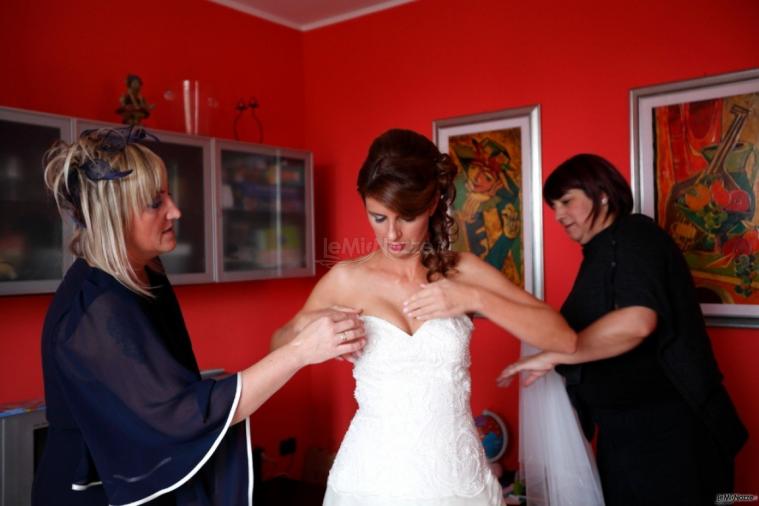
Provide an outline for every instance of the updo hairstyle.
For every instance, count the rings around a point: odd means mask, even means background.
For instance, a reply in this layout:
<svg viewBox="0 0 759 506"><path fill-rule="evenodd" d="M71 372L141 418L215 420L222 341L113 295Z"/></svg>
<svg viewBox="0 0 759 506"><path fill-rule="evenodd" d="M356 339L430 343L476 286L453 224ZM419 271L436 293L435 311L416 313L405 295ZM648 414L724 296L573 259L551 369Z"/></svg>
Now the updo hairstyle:
<svg viewBox="0 0 759 506"><path fill-rule="evenodd" d="M427 280L432 281L453 273L458 260L458 254L450 249L455 236L455 223L448 211L455 198L455 187L453 182L457 168L447 154L442 154L429 139L413 131L400 129L391 129L376 138L370 146L367 157L358 174L357 189L362 198L372 197L404 218L414 218L434 207L429 223L427 241L421 249L421 262L427 269Z"/></svg>

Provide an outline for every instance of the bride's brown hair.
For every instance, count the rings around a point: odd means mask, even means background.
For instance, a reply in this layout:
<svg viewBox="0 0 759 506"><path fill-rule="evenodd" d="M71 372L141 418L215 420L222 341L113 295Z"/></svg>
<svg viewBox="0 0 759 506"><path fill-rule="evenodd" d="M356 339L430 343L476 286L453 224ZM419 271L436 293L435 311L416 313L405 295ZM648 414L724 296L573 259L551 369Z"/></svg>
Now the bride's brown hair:
<svg viewBox="0 0 759 506"><path fill-rule="evenodd" d="M449 156L441 153L429 139L413 131L400 129L391 129L375 139L371 145L367 157L358 174L357 189L362 198L372 197L390 209L407 218L416 217L435 206L429 221L427 242L421 249L421 262L427 269L427 281L433 281L454 272L458 260L458 254L450 249L456 230L455 222L447 212L455 198L455 187L453 181L456 174L456 168Z"/></svg>

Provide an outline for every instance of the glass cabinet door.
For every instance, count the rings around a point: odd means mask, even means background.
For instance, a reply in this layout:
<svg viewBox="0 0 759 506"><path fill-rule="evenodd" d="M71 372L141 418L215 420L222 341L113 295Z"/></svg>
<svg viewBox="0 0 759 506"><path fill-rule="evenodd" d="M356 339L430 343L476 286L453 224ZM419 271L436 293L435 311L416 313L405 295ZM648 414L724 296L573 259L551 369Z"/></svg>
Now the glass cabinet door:
<svg viewBox="0 0 759 506"><path fill-rule="evenodd" d="M280 150L279 163L280 223L280 240L282 276L305 276L314 274L313 249L312 203L311 154L287 150Z"/></svg>
<svg viewBox="0 0 759 506"><path fill-rule="evenodd" d="M221 211L218 215L218 279L224 281L244 280L313 274L311 211L311 159L308 153L287 150L287 156L283 156L284 150L228 141L214 141L217 173L217 202Z"/></svg>
<svg viewBox="0 0 759 506"><path fill-rule="evenodd" d="M220 140L219 145L224 147L217 151L217 173L219 193L218 201L221 212L219 216L219 279L224 281L276 277L279 273L279 263L277 242L277 159L275 150L255 149L241 144L236 146Z"/></svg>
<svg viewBox="0 0 759 506"><path fill-rule="evenodd" d="M161 141L145 143L163 159L167 170L169 191L182 214L175 226L177 245L174 251L161 257L173 284L183 284L209 282L213 281L214 272L213 265L213 180L211 168L211 144L208 138L191 138L178 134L169 134L162 132L155 132Z"/></svg>
<svg viewBox="0 0 759 506"><path fill-rule="evenodd" d="M64 226L52 196L47 190L44 181L43 155L58 140L71 141L71 119L52 115L4 108L0 108L0 295L50 292L56 289L69 259L64 242Z"/></svg>
<svg viewBox="0 0 759 506"><path fill-rule="evenodd" d="M157 154L163 160L166 167L168 180L168 190L181 213L181 217L174 225L177 242L176 248L172 252L161 255L161 260L172 284L184 284L212 282L214 274L213 263L213 223L212 214L213 180L211 166L211 139L170 132L147 129L147 131L155 135L160 141L144 141L144 144ZM123 127L123 125L84 121L77 121L77 132L92 128L115 127Z"/></svg>

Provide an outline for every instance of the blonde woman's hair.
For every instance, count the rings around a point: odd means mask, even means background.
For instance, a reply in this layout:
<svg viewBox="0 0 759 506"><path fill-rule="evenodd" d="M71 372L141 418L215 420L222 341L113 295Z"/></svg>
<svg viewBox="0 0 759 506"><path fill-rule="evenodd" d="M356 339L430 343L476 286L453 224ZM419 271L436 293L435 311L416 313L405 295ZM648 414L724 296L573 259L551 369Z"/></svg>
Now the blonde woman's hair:
<svg viewBox="0 0 759 506"><path fill-rule="evenodd" d="M74 220L75 232L69 247L73 254L109 274L133 292L150 297L149 287L142 283L128 260L126 240L133 216L152 204L159 193L166 176L165 166L160 158L148 148L133 141L146 136L143 130L122 128L118 129L107 128L85 132L73 145L58 141L46 154L44 177L47 186L52 193L62 216L68 215ZM150 268L160 270L160 264L156 262Z"/></svg>

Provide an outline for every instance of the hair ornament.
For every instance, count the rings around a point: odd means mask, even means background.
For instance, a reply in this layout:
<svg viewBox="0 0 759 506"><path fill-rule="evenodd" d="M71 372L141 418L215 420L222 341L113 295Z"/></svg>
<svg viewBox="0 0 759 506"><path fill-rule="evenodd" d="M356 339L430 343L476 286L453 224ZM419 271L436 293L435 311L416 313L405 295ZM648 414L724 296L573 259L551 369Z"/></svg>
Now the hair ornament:
<svg viewBox="0 0 759 506"><path fill-rule="evenodd" d="M119 171L113 168L106 160L100 159L91 159L83 163L79 167L91 181L96 182L102 180L109 180L120 179L132 173L132 170L126 171Z"/></svg>
<svg viewBox="0 0 759 506"><path fill-rule="evenodd" d="M105 135L100 138L99 134L100 130L90 129L83 131L80 138L93 137L97 142L96 150L108 153L117 153L123 151L127 145L141 142L147 139L156 141L160 140L154 135L149 133L141 127L137 127L133 126L109 129ZM121 171L114 169L108 161L101 158L92 158L78 166L92 182L120 179L131 174L133 170Z"/></svg>
<svg viewBox="0 0 759 506"><path fill-rule="evenodd" d="M113 153L123 151L127 145L141 142L147 139L155 141L159 141L158 137L148 132L142 127L131 125L132 126L108 129L107 133L99 140L99 144L97 148L102 151ZM98 130L89 129L82 132L81 137L89 136Z"/></svg>

